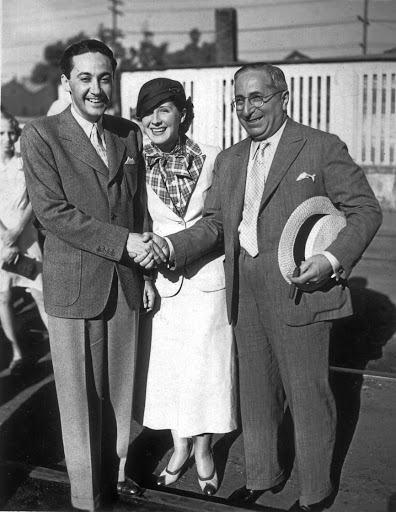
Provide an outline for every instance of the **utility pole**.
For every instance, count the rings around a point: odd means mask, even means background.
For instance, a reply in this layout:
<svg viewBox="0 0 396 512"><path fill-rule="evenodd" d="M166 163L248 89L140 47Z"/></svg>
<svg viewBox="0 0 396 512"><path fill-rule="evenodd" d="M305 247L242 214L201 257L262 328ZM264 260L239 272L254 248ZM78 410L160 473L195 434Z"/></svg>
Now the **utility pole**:
<svg viewBox="0 0 396 512"><path fill-rule="evenodd" d="M367 55L367 29L369 24L368 13L369 0L364 0L364 15L363 17L359 16L357 16L358 20L363 23L363 42L359 44L362 47L363 55Z"/></svg>
<svg viewBox="0 0 396 512"><path fill-rule="evenodd" d="M122 31L119 29L117 24L118 20L118 16L122 16L123 12L119 8L124 4L123 0L108 0L110 4L109 9L112 14L112 28L107 32L110 32L110 45L114 53L116 59L123 57L122 45L117 41L124 36L123 35ZM118 68L115 74L115 80L113 94L113 104L114 112L117 116L119 114L121 109L120 100L120 73Z"/></svg>
<svg viewBox="0 0 396 512"><path fill-rule="evenodd" d="M122 36L122 34L120 30L119 30L117 26L118 16L122 16L123 12L118 8L124 4L123 0L108 0L112 6L108 7L112 14L112 42L113 48L116 48L117 39Z"/></svg>

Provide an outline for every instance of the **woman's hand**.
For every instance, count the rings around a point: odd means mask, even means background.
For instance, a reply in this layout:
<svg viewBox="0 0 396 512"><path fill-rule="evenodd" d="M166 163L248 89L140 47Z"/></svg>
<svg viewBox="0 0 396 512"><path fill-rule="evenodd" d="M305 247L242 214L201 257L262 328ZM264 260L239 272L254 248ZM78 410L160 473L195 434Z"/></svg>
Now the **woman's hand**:
<svg viewBox="0 0 396 512"><path fill-rule="evenodd" d="M147 312L152 311L154 307L156 296L155 288L154 287L151 280L146 280L145 282L143 296L143 304L146 311Z"/></svg>
<svg viewBox="0 0 396 512"><path fill-rule="evenodd" d="M17 241L20 235L20 231L16 229L8 229L4 231L3 231L0 236L5 246L10 247L16 244Z"/></svg>
<svg viewBox="0 0 396 512"><path fill-rule="evenodd" d="M13 247L3 247L1 251L0 256L1 260L7 263L11 263L15 258L19 252L17 247L15 246L11 246Z"/></svg>

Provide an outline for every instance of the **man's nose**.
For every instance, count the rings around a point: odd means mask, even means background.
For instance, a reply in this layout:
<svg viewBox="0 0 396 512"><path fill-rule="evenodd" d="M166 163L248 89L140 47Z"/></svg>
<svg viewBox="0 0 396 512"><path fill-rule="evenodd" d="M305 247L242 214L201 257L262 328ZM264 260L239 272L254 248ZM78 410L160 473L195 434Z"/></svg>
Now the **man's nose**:
<svg viewBox="0 0 396 512"><path fill-rule="evenodd" d="M101 93L101 89L99 81L95 80L93 80L91 84L91 91L92 93L97 95Z"/></svg>
<svg viewBox="0 0 396 512"><path fill-rule="evenodd" d="M250 102L248 98L245 98L244 102L243 113L245 115L249 115L255 108Z"/></svg>

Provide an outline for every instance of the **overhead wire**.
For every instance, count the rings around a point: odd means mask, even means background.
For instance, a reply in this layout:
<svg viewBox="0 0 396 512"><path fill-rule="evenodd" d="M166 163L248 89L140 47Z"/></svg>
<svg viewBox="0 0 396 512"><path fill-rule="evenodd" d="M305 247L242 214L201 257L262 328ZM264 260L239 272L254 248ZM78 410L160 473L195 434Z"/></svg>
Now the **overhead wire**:
<svg viewBox="0 0 396 512"><path fill-rule="evenodd" d="M321 50L329 48L339 49L354 48L360 48L360 41L355 43L351 43L328 45L324 45L320 46L316 45L299 45L298 48L299 51L312 49L317 50ZM269 49L267 48L263 49L247 50L239 49L239 54L249 54L266 53L270 53L286 51L292 51L297 50L295 46L286 47L282 47ZM370 47L383 47L383 43L370 43Z"/></svg>
<svg viewBox="0 0 396 512"><path fill-rule="evenodd" d="M303 28L320 27L340 25L345 25L358 23L358 19L351 19L349 20L345 20L320 22L297 24L283 25L258 27L242 28L238 29L238 33L257 32L264 32L274 30L286 30ZM166 30L162 31L152 30L154 35L181 35L188 34L192 31L183 30L185 31L176 31ZM123 30L124 34L134 35L138 35L142 33L142 31L135 31ZM211 34L215 33L215 30L199 30L203 34Z"/></svg>
<svg viewBox="0 0 396 512"><path fill-rule="evenodd" d="M275 25L271 26L242 28L238 29L238 33L263 32L282 30L291 30L324 27L332 27L346 25L357 24L359 19L351 19L337 20L307 23L293 23L286 25ZM261 2L249 2L240 7L247 8L272 6L301 5L329 2L327 0L292 0L281 2L275 0L264 4ZM154 35L163 36L175 36L188 35L192 30L150 30ZM130 12L164 12L164 7L156 9L149 8L145 2L146 7L140 10L135 8L128 10L123 6L124 14ZM12 47L26 47L28 46L48 43L48 39L47 40L31 41L24 43L18 42ZM99 12L94 13L80 13L75 16L66 16L70 18L86 18L95 16L102 16L106 13ZM182 11L213 10L213 4L208 7L197 6L183 7ZM396 23L396 20L370 19L370 23ZM124 34L129 35L141 35L143 30L138 31L121 29ZM210 35L215 34L215 30L200 30L201 34ZM166 8L168 12L170 10L180 10L180 7ZM305 46L304 48L319 48L318 46ZM257 53L253 49L243 53ZM266 49L266 51L279 51L276 49ZM335 46L327 45L322 48L334 47ZM349 47L353 47L355 45L349 45ZM392 30L391 26L387 28ZM299 45L300 49L304 47ZM344 47L348 47L348 45L343 45Z"/></svg>

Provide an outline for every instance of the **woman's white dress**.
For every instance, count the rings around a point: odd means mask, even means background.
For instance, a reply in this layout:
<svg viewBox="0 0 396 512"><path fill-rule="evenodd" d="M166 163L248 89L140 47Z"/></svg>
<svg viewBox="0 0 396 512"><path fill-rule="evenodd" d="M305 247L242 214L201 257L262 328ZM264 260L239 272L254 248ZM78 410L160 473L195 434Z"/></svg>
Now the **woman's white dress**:
<svg viewBox="0 0 396 512"><path fill-rule="evenodd" d="M0 221L9 229L15 226L19 223L24 211L28 204L28 198L21 158L15 155L7 164L0 164ZM22 287L42 290L42 254L38 242L37 232L30 221L18 239L17 245L21 252L36 260L39 272L36 278L32 280L14 273L6 271L0 268L0 292L6 291L13 287ZM0 237L0 263L2 263L1 255L4 245Z"/></svg>
<svg viewBox="0 0 396 512"><path fill-rule="evenodd" d="M147 381L143 425L153 429L175 429L182 438L205 433L225 433L236 429L236 400L235 349L232 329L227 320L223 255L219 257L209 256L190 266L183 272L162 271L154 282L161 298L157 301L152 320L152 330L151 347ZM200 144L201 151L207 156L183 220L165 205L148 184L148 209L153 222L153 231L162 236L176 232L191 226L201 217L204 199L211 184L214 159L220 149Z"/></svg>

